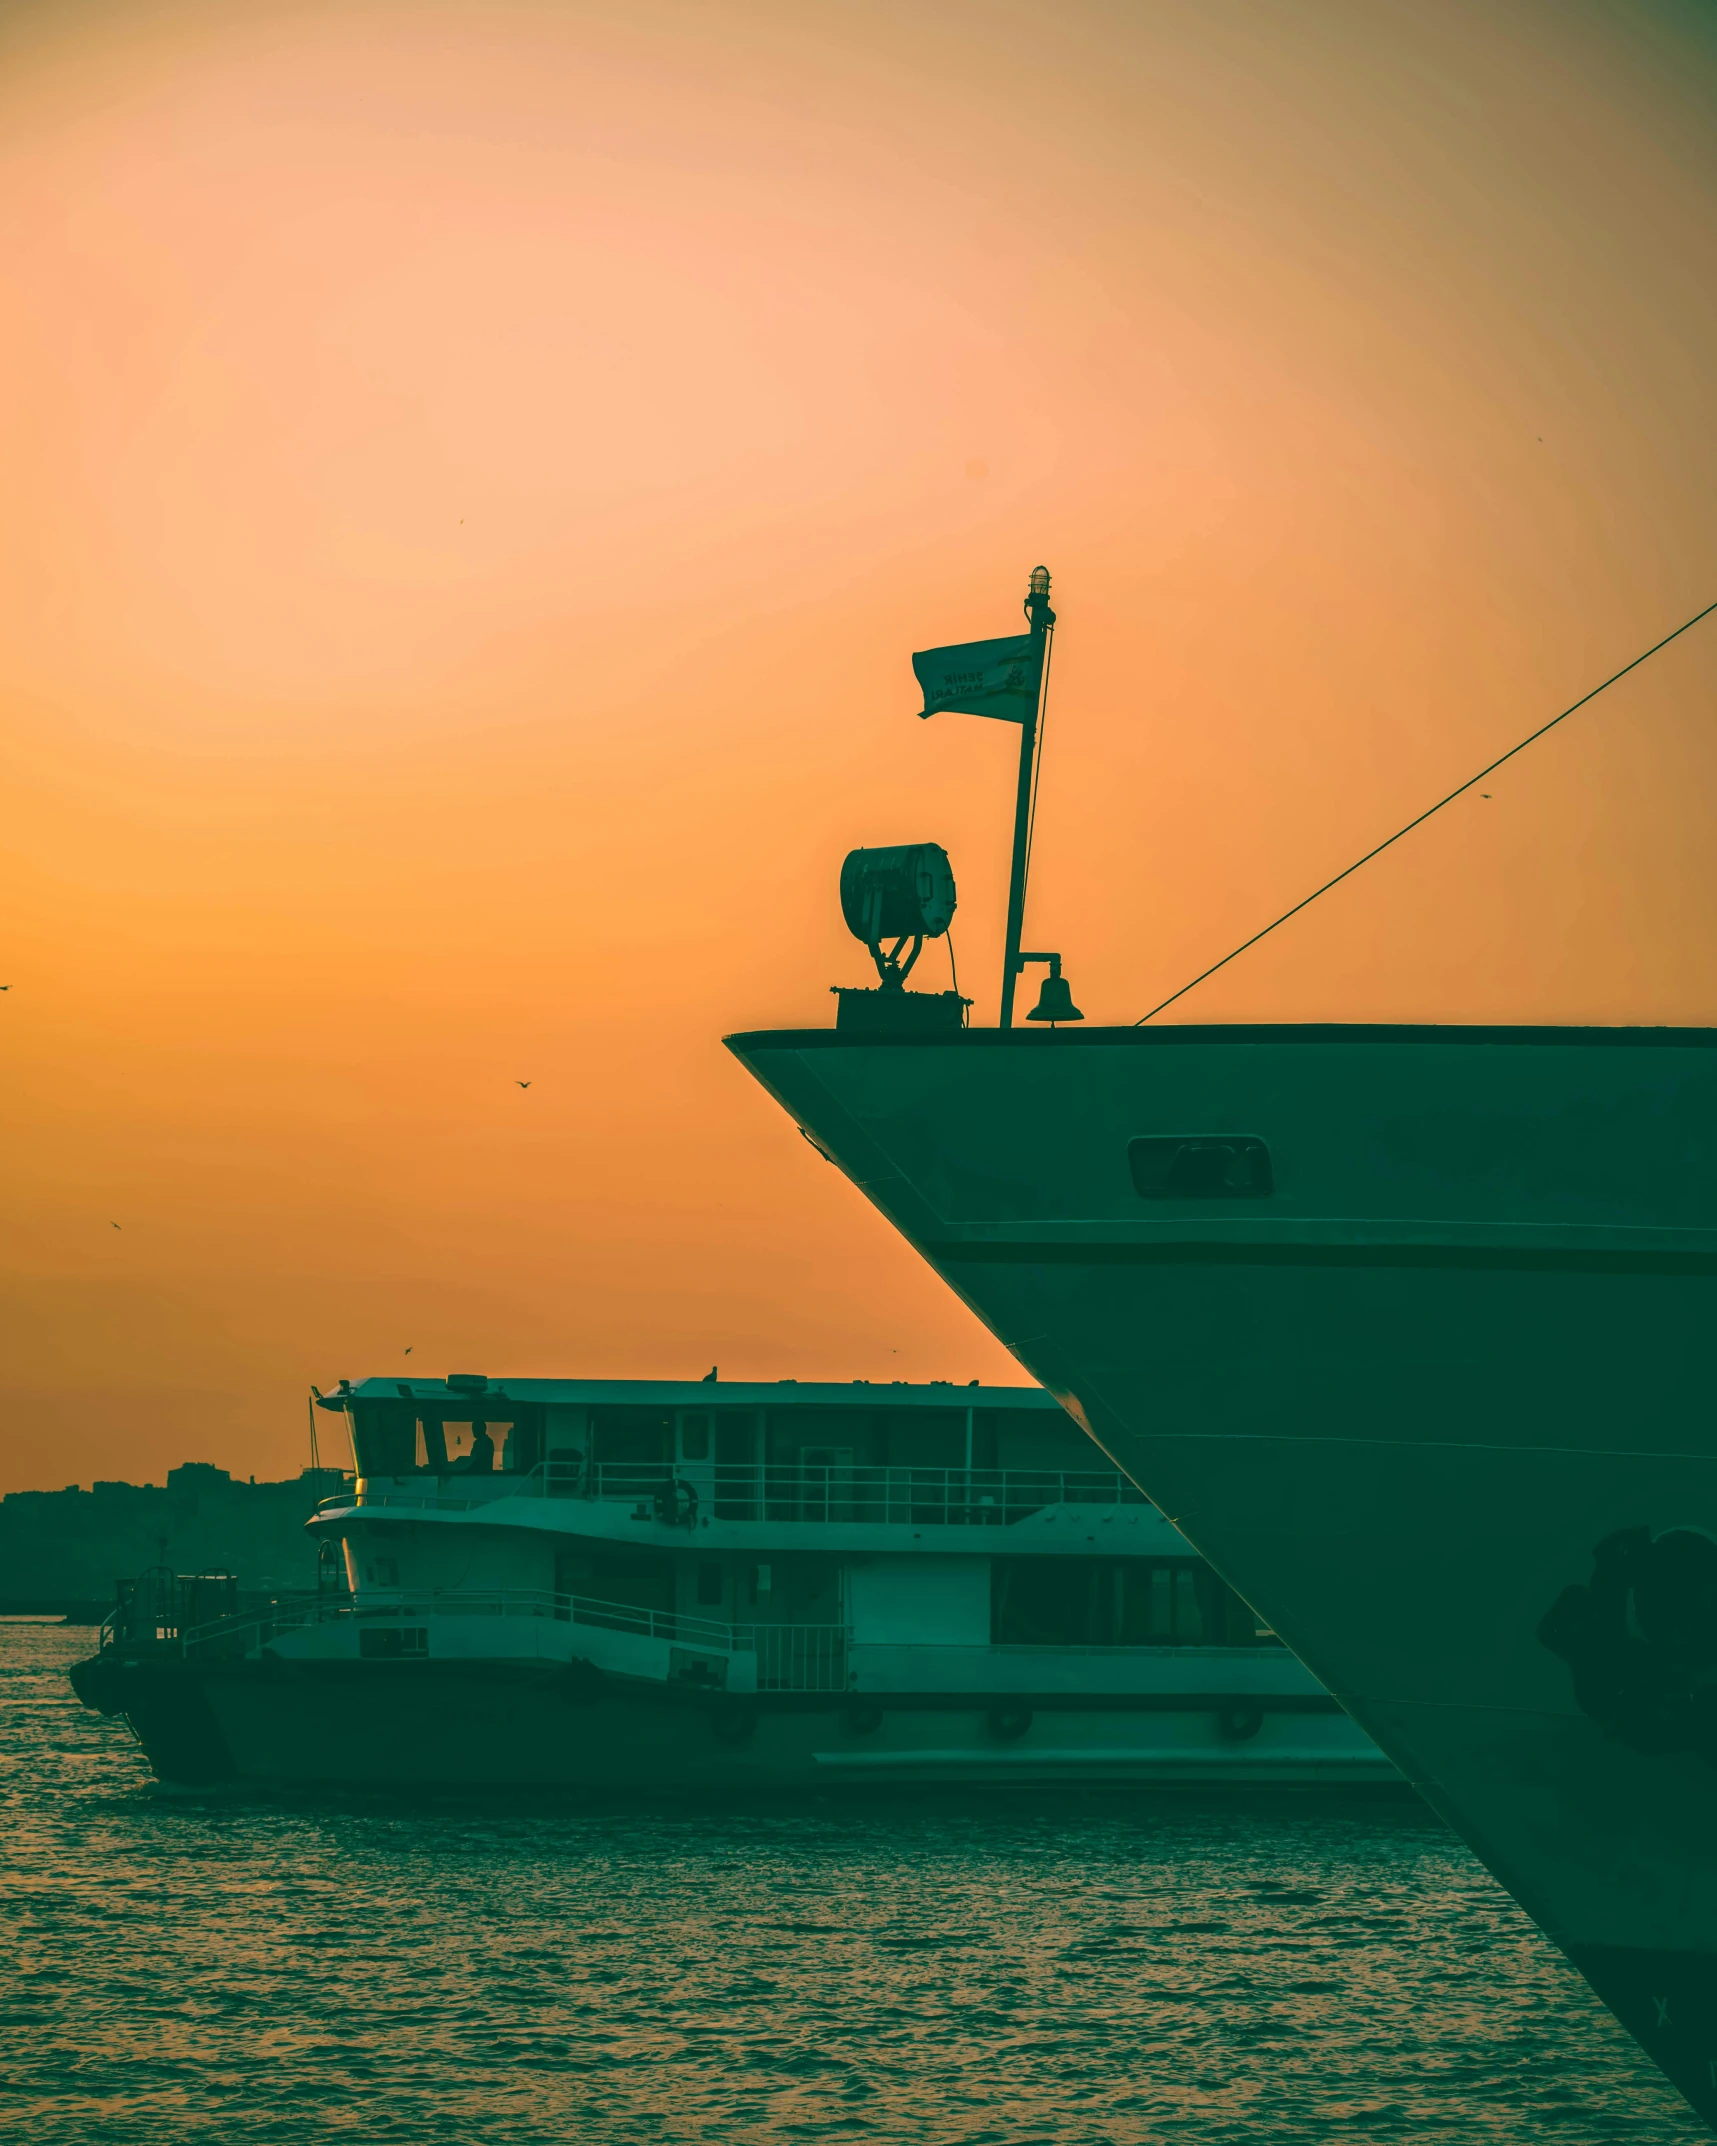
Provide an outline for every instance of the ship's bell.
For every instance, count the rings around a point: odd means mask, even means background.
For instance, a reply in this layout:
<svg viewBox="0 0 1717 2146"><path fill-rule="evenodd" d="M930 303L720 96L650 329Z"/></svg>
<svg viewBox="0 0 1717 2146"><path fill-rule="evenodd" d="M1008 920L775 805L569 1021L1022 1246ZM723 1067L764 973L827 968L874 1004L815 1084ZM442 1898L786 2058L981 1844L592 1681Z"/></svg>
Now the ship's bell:
<svg viewBox="0 0 1717 2146"><path fill-rule="evenodd" d="M1080 1020L1085 1017L1072 1001L1070 985L1056 967L1044 980L1037 1003L1027 1016L1030 1021L1054 1023Z"/></svg>

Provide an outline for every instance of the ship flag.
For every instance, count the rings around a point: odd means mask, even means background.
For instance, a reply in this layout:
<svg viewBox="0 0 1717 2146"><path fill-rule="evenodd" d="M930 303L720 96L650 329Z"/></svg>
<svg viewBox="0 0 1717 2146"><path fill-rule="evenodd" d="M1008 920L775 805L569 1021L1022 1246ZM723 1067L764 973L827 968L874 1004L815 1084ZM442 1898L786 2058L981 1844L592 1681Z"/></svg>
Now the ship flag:
<svg viewBox="0 0 1717 2146"><path fill-rule="evenodd" d="M942 712L962 712L1028 725L1036 718L1044 637L1030 633L915 652L910 660L924 697L921 719Z"/></svg>

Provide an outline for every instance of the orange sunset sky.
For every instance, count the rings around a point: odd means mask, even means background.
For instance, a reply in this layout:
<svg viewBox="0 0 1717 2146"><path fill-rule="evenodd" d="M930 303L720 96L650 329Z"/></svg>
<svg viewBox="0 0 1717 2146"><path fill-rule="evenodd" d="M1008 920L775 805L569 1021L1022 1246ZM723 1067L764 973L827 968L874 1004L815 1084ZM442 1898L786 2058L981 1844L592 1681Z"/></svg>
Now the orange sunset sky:
<svg viewBox="0 0 1717 2146"><path fill-rule="evenodd" d="M940 839L958 872L960 980L993 1021L1016 732L957 715L916 722L910 650L1015 629L1027 570L1052 567L1058 631L1027 943L1059 948L1088 1017L1127 1021L1717 594L1717 10L1563 0L1131 0L1131 5L782 0L42 5L9 7L0 28L0 218L9 322L0 344L0 741L3 745L4 1489L152 1477L188 1457L274 1477L304 1465L306 1385L411 1369L578 1375L1018 1378L1017 1368L721 1050L726 1030L830 1021L830 984L865 980L834 895L841 855L857 843ZM1174 1010L1172 1018L1709 1022L1717 1018L1717 618Z"/></svg>

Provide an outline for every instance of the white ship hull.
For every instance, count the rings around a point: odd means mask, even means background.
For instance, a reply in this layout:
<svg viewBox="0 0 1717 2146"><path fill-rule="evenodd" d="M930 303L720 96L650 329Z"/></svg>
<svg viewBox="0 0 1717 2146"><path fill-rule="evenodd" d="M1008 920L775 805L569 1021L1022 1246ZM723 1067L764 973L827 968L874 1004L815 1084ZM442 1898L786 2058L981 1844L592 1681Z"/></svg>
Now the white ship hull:
<svg viewBox="0 0 1717 2146"><path fill-rule="evenodd" d="M1717 2114L1717 1434L1710 1360L1717 1261L1717 1038L1706 1032L1164 1030L878 1044L804 1033L734 1038L737 1053L1027 1366L1085 1425L1461 1832L1708 2119ZM1240 1155L1262 1143L1273 1190L1200 1188L1165 1197L1161 1172L1176 1142Z"/></svg>

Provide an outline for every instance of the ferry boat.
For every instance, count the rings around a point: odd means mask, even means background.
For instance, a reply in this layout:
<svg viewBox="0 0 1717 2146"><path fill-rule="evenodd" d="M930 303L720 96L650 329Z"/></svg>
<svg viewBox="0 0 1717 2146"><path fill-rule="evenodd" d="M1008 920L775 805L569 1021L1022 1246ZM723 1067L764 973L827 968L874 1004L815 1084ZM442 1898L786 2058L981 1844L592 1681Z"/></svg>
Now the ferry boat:
<svg viewBox="0 0 1717 2146"><path fill-rule="evenodd" d="M1708 2122L1717 2119L1717 1438L1710 1363L1717 1292L1717 1029L1250 1026L994 1029L882 1033L886 1013L863 1026L735 1035L728 1047L1343 1704L1559 1945Z"/></svg>
<svg viewBox="0 0 1717 2146"><path fill-rule="evenodd" d="M156 1772L168 1781L620 1788L1054 1781L1269 1787L1400 1785L1394 1769L1153 1504L1095 1450L1049 1394L1027 1387L454 1378L371 1379L318 1398L350 1425L355 1476L313 1516L326 1583L316 1594L241 1609L221 1578L158 1576L133 1588L72 1680L85 1703L127 1716Z"/></svg>

